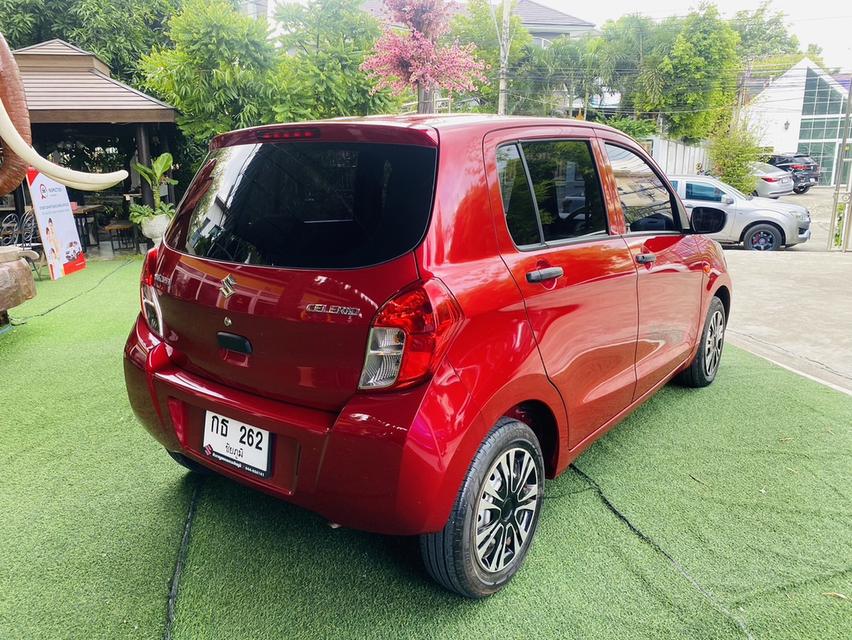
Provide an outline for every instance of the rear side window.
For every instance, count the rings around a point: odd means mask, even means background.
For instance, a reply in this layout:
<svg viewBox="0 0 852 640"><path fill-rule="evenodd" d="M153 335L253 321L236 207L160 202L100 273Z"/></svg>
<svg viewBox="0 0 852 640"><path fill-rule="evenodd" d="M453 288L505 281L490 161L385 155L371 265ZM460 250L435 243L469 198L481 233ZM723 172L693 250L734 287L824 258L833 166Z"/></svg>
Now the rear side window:
<svg viewBox="0 0 852 640"><path fill-rule="evenodd" d="M672 195L647 162L635 153L622 147L606 144L605 146L615 180L626 224L630 232L667 231L679 231L679 226L675 219Z"/></svg>
<svg viewBox="0 0 852 640"><path fill-rule="evenodd" d="M499 147L496 155L502 200L508 229L515 243L519 247L607 234L607 223L601 188L589 143L581 140L533 141Z"/></svg>
<svg viewBox="0 0 852 640"><path fill-rule="evenodd" d="M168 239L178 249L195 256L237 263L294 268L349 268L369 266L393 259L413 249L424 235L429 220L436 172L436 150L417 146L361 143L286 142L238 145L213 151L205 164L210 175L186 199L196 204L183 212L175 234Z"/></svg>
<svg viewBox="0 0 852 640"><path fill-rule="evenodd" d="M523 165L517 145L512 144L498 148L496 156L499 181L503 205L507 226L514 242L518 246L534 245L541 243L541 237L527 175Z"/></svg>
<svg viewBox="0 0 852 640"><path fill-rule="evenodd" d="M721 202L723 194L721 190L711 185L698 183L687 182L685 192L686 199L714 202Z"/></svg>

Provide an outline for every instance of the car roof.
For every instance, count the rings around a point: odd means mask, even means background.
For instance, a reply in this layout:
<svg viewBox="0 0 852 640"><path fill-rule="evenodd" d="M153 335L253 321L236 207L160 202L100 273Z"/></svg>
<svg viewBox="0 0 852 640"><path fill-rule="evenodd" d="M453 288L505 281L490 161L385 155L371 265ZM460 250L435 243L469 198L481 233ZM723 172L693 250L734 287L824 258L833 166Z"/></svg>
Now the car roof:
<svg viewBox="0 0 852 640"><path fill-rule="evenodd" d="M755 170L770 171L774 173L788 173L775 166L768 163L762 162L753 162L752 166Z"/></svg>
<svg viewBox="0 0 852 640"><path fill-rule="evenodd" d="M699 175L694 174L690 175L668 175L669 180L704 180L717 182L721 182L719 179L712 176L706 175Z"/></svg>
<svg viewBox="0 0 852 640"><path fill-rule="evenodd" d="M431 129L439 132L445 130L471 128L494 130L510 127L537 126L578 126L601 130L607 130L627 136L613 127L600 123L564 118L521 116L501 116L490 114L461 113L457 114L426 114L358 116L257 126L220 134L213 139L234 138L236 133L242 136L277 128L316 126L352 125L401 130L418 130Z"/></svg>

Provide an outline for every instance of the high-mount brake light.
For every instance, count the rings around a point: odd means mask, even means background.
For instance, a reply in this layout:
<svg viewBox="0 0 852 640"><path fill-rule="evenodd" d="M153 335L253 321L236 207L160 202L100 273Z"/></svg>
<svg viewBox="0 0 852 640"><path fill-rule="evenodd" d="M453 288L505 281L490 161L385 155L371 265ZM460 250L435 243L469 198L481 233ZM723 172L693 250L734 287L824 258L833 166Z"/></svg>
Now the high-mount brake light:
<svg viewBox="0 0 852 640"><path fill-rule="evenodd" d="M439 280L432 279L420 283L399 293L384 304L374 318L369 336L366 356L359 384L359 389L398 389L412 386L423 381L431 375L445 352L462 318L462 313L454 298Z"/></svg>
<svg viewBox="0 0 852 640"><path fill-rule="evenodd" d="M140 286L140 294L142 314L149 329L158 337L162 337L163 333L163 327L162 314L158 299L158 295L154 286L154 275L158 254L159 247L156 246L147 252L143 265Z"/></svg>
<svg viewBox="0 0 852 640"><path fill-rule="evenodd" d="M313 139L321 137L319 128L293 128L291 129L284 129L269 131L260 131L257 135L258 139L263 140L279 140L302 139Z"/></svg>

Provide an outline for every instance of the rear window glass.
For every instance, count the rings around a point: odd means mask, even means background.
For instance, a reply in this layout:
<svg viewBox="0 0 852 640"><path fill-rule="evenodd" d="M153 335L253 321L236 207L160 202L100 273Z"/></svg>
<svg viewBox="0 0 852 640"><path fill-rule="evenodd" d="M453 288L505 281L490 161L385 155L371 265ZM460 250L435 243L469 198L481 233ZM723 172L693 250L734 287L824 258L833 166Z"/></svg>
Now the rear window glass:
<svg viewBox="0 0 852 640"><path fill-rule="evenodd" d="M428 225L436 172L436 150L417 146L362 143L291 142L237 145L213 151L187 195L180 217L167 241L177 249L196 256L237 263L296 268L356 268L381 263L407 253L418 244Z"/></svg>

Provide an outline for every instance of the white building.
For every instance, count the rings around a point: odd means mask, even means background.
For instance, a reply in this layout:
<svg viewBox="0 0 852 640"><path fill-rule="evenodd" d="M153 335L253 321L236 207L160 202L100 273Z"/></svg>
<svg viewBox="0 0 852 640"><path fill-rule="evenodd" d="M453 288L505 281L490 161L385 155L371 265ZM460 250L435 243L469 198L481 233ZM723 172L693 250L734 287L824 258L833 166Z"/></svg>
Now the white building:
<svg viewBox="0 0 852 640"><path fill-rule="evenodd" d="M843 127L849 88L847 78L841 78L842 84L806 57L782 75L772 80L749 101L744 110L748 117L748 121L760 138L761 145L771 149L775 153L800 152L810 154L822 167L820 184L831 185L835 183L835 171L843 134ZM848 180L851 163L846 160L842 179Z"/></svg>

